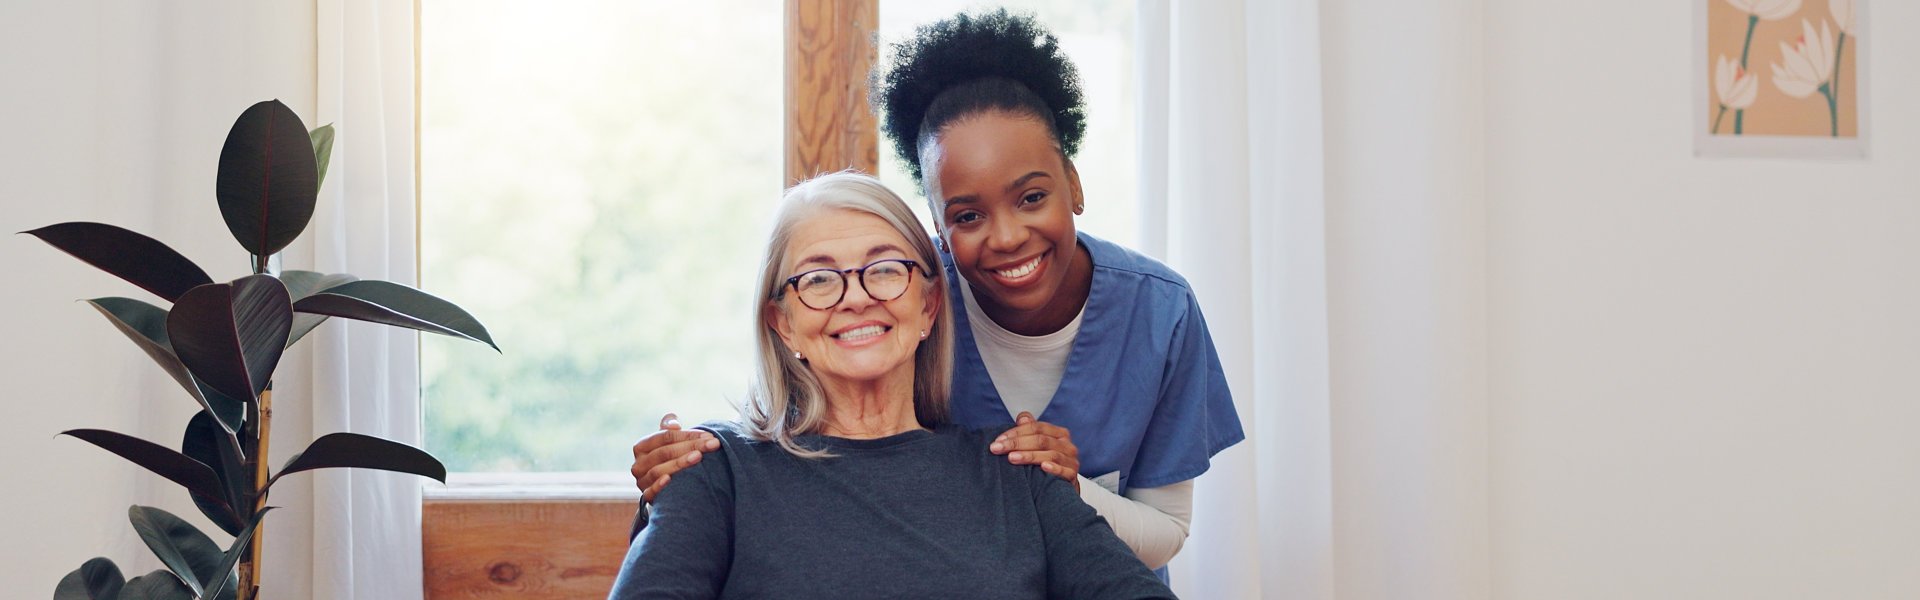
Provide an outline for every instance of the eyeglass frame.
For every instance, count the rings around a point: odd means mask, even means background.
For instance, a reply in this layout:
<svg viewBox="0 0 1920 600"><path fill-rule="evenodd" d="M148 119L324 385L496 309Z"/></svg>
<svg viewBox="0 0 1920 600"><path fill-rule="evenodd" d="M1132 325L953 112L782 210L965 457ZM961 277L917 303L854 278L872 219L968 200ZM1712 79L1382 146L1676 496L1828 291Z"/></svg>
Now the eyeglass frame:
<svg viewBox="0 0 1920 600"><path fill-rule="evenodd" d="M921 261L903 258L888 258L874 261L860 267L844 269L824 268L811 269L786 278L775 299L782 299L789 288L793 290L800 304L810 309L823 311L833 309L843 302L848 291L851 287L846 274L857 273L862 291L878 302L889 302L904 296L911 287L911 275L916 272L921 272L923 277L932 277L933 273L922 268ZM867 287L864 277L867 269L884 262L898 262L906 265L908 274L907 285L903 286L900 294L891 298L881 299L874 296ZM842 281L841 291L835 301L824 307L817 308L807 303L798 290L798 281L807 275L822 271L831 272L839 276Z"/></svg>

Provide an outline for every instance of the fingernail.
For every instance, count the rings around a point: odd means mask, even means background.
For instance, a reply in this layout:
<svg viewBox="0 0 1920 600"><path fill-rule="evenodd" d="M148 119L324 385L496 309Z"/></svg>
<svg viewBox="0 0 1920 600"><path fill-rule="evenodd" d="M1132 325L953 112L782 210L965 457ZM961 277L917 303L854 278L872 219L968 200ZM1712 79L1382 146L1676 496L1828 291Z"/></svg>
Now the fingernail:
<svg viewBox="0 0 1920 600"><path fill-rule="evenodd" d="M686 455L685 459L690 462L696 462L700 460L702 456L702 452L694 451Z"/></svg>
<svg viewBox="0 0 1920 600"><path fill-rule="evenodd" d="M990 446L990 450L995 453L1002 452L1004 449L1004 445L997 441Z"/></svg>
<svg viewBox="0 0 1920 600"><path fill-rule="evenodd" d="M719 448L720 444L717 439L709 437L706 441L704 445L708 450L716 450Z"/></svg>
<svg viewBox="0 0 1920 600"><path fill-rule="evenodd" d="M1013 453L1008 457L1013 461L1018 461L1022 460L1023 456L1021 453Z"/></svg>

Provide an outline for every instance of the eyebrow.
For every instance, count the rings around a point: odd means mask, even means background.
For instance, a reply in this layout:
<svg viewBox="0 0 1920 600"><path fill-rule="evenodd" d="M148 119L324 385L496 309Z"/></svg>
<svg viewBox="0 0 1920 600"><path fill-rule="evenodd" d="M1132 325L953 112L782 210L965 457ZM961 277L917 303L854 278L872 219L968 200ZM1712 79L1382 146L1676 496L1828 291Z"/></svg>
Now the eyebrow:
<svg viewBox="0 0 1920 600"><path fill-rule="evenodd" d="M866 254L866 258L870 260L877 256L890 252L897 252L903 254L909 253L898 245L885 243L870 248ZM824 254L816 254L805 258L795 264L795 268L813 264L817 264L829 266L837 266L832 257Z"/></svg>
<svg viewBox="0 0 1920 600"><path fill-rule="evenodd" d="M1033 171L1016 179L1005 188L1006 192L1010 193L1025 185L1034 179L1042 177L1049 177L1049 173L1042 171ZM942 208L950 207L957 204L963 204L979 202L980 198L976 195L968 195L948 198Z"/></svg>

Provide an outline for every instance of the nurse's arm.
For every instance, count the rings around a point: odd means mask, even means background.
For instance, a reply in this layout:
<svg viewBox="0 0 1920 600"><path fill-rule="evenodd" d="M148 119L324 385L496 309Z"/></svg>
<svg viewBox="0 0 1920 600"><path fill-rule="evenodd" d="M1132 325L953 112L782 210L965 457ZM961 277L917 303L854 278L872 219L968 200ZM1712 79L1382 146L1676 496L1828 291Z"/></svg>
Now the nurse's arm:
<svg viewBox="0 0 1920 600"><path fill-rule="evenodd" d="M1188 536L1192 511L1193 479L1160 487L1129 489L1124 496L1112 492L1091 481L1081 487L1081 499L1107 520L1118 538L1127 545L1142 562L1155 569L1165 566L1181 549Z"/></svg>

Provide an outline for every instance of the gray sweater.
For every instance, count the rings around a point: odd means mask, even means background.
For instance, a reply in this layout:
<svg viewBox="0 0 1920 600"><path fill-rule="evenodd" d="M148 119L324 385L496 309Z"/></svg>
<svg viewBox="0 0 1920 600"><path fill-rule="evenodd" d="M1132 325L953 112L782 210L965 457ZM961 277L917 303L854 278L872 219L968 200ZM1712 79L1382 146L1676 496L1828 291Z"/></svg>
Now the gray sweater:
<svg viewBox="0 0 1920 600"><path fill-rule="evenodd" d="M988 442L1005 427L970 432L955 426L868 440L803 435L803 446L830 449L834 458L808 459L792 456L775 444L747 438L724 423L708 423L723 447L674 477L653 502L651 520L631 546L609 598L622 600L640 598L993 598L1133 599L1174 597L1063 480L1030 466L1016 466L987 451Z"/></svg>

